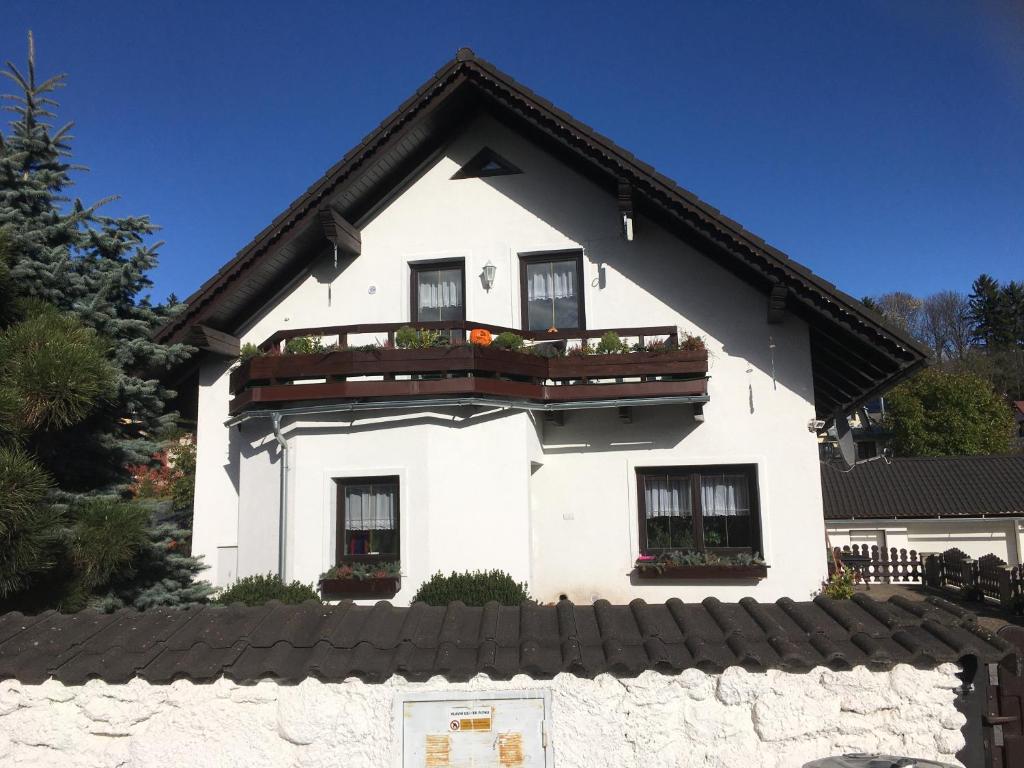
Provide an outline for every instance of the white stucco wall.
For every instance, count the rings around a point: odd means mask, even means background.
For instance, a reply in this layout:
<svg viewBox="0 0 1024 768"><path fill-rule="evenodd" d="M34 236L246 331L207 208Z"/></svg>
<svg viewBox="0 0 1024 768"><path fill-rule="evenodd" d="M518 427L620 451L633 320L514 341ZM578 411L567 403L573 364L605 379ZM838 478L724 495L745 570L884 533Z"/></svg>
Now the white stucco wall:
<svg viewBox="0 0 1024 768"><path fill-rule="evenodd" d="M466 315L472 320L519 327L519 253L582 247L588 328L671 325L706 338L712 360L705 423L696 424L688 407L634 407L632 424L621 423L611 411L569 412L564 427L525 428L532 416L501 417L482 428L455 428L448 413L448 424L368 428L365 416L333 432L322 424L291 424L295 445L289 497L295 524L289 529L289 575L309 581L330 564L322 559L331 546L322 513L333 502L325 473L332 469L352 473L382 467L408 478L403 487L403 526L412 525L411 538L402 533L403 569L409 556L408 582L433 569L450 570L467 562L506 563L518 578L525 568L535 595L549 601L564 593L583 602L596 595L610 599L719 596L806 597L824 576L824 557L805 557L824 546L816 439L806 426L815 417L807 325L790 315L782 325L766 324L766 297L648 220L638 220L634 242L621 239L615 199L490 118L480 118L411 183L362 223L362 255L333 264L329 249L259 317L238 331L243 342L258 343L280 329L409 319L409 263L454 256L466 261ZM771 566L769 578L758 585L631 585L628 574L638 550L634 472L640 465L753 463L758 465L764 553ZM221 449L199 450L202 481L197 488L195 550L211 560L217 547L238 543L239 574L276 570L278 467L266 422L218 439L241 466L237 532L224 523L223 510L237 487L226 481ZM451 181L452 173L486 144L524 170L521 175ZM200 405L201 434L224 430L226 370L205 385ZM478 276L488 260L499 267L493 290L484 292Z"/></svg>
<svg viewBox="0 0 1024 768"><path fill-rule="evenodd" d="M168 686L152 686L138 679L120 687L93 680L82 687L65 687L53 681L34 686L0 681L0 762L7 766L55 766L158 768L175 765L258 768L318 767L383 768L398 766L392 704L399 691L447 691L455 701L471 692L542 689L551 691L550 735L554 767L563 768L606 766L633 768L716 766L723 768L793 768L813 759L853 751L876 751L956 762L953 754L963 746L963 717L955 708L956 666L948 664L928 672L901 665L888 672L815 670L808 674L750 673L734 667L719 676L692 669L673 677L650 672L631 680L602 675L591 681L563 674L548 682L521 677L505 683L479 677L466 684L450 684L439 678L420 685L393 678L383 685L368 685L355 680L326 685L311 679L290 687L267 681L243 687L224 679L206 686L180 681Z"/></svg>

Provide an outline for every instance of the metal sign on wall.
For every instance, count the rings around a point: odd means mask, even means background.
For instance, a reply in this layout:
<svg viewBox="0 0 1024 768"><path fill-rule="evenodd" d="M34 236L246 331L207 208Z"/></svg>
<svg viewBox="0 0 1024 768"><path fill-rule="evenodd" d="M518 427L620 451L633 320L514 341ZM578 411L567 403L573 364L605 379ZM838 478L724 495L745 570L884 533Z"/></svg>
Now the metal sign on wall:
<svg viewBox="0 0 1024 768"><path fill-rule="evenodd" d="M516 691L512 692L481 692L479 697L453 697L452 692L398 693L395 704L396 734L400 745L398 765L402 768L547 768L551 765L547 735L550 700L548 691Z"/></svg>

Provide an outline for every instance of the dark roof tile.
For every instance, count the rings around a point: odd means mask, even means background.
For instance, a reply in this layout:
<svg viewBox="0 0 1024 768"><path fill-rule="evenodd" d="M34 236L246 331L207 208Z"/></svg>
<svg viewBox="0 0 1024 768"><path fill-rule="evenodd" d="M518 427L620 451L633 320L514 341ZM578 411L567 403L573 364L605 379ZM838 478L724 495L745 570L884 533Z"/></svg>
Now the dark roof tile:
<svg viewBox="0 0 1024 768"><path fill-rule="evenodd" d="M768 605L746 598L735 604L707 598L702 604L632 602L628 605L608 604L505 607L492 603L478 609L455 603L445 607L338 604L333 606L272 604L249 608L241 606L104 614L88 611L72 615L0 616L0 675L35 684L51 677L70 685L96 678L120 684L137 675L155 684L185 678L202 683L224 675L242 683L269 677L292 683L312 676L330 682L352 677L375 683L397 674L419 682L440 674L450 680L467 680L480 672L502 680L522 673L545 680L563 672L588 677L607 672L631 677L650 669L673 674L692 667L715 673L734 665L753 670L779 668L798 672L820 665L845 670L861 664L883 669L898 663L932 665L971 654L988 663L1017 655L1016 646L979 628L974 616L938 598L915 604L898 598L879 603L860 593L850 602L822 598L800 603L785 598Z"/></svg>
<svg viewBox="0 0 1024 768"><path fill-rule="evenodd" d="M842 470L830 464L821 464L824 518L834 520L867 519L901 519L949 517L1024 516L1024 455L1004 456L964 456L879 459L855 465L852 469Z"/></svg>

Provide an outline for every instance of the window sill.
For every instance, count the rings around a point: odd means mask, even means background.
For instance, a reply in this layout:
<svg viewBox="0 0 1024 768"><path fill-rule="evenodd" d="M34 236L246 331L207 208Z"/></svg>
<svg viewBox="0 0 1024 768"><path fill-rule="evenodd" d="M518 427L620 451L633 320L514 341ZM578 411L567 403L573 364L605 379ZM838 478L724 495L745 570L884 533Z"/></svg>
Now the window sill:
<svg viewBox="0 0 1024 768"><path fill-rule="evenodd" d="M740 565L718 564L688 565L670 565L658 566L638 564L636 568L637 576L642 579L661 580L747 580L751 579L760 580L766 578L768 566L763 564Z"/></svg>
<svg viewBox="0 0 1024 768"><path fill-rule="evenodd" d="M398 592L400 584L400 577L378 577L363 579L322 579L319 584L321 594L325 599L337 598L344 599L356 597L392 597Z"/></svg>

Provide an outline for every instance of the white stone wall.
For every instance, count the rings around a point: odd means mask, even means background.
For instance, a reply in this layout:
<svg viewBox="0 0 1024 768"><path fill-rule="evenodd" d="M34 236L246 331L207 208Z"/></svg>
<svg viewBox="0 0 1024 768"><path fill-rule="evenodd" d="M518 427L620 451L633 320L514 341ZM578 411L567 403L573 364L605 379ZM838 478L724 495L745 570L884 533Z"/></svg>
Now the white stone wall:
<svg viewBox="0 0 1024 768"><path fill-rule="evenodd" d="M676 677L650 672L631 680L602 675L592 681L562 674L549 682L520 677L506 683L479 677L466 684L451 684L439 678L424 684L410 684L397 677L382 685L368 685L356 680L327 685L311 679L291 687L268 681L242 687L225 679L206 686L180 681L168 686L154 686L137 679L125 686L93 681L81 687L66 687L52 680L40 686L0 681L0 764L7 766L130 766L134 768L189 766L388 768L396 765L392 702L398 690L451 691L454 699L464 692L547 688L552 692L551 733L555 764L559 768L694 766L793 768L815 758L850 751L879 751L956 762L952 755L964 745L960 730L965 719L954 708L957 666L948 663L928 672L901 665L888 672L815 670L809 674L749 673L735 667L718 676L691 669Z"/></svg>

